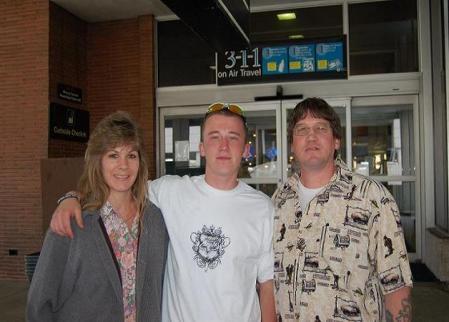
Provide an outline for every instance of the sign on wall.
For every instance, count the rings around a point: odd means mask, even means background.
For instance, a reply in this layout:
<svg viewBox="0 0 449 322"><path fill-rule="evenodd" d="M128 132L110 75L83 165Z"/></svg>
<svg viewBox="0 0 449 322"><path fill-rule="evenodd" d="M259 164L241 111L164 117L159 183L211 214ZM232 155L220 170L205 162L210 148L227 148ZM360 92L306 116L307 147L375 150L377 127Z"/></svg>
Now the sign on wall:
<svg viewBox="0 0 449 322"><path fill-rule="evenodd" d="M89 138L89 112L84 110L68 107L54 103L50 103L49 128L49 134L50 138L61 139L82 142L87 142Z"/></svg>
<svg viewBox="0 0 449 322"><path fill-rule="evenodd" d="M234 50L225 51L224 54L217 54L217 85L227 85L249 83L303 80L332 79L347 78L346 47L345 37L341 37L276 44L272 45L267 44L261 45L257 45L250 49Z"/></svg>
<svg viewBox="0 0 449 322"><path fill-rule="evenodd" d="M57 86L57 91L58 97L65 100L82 104L82 90L79 88L64 84L60 83Z"/></svg>

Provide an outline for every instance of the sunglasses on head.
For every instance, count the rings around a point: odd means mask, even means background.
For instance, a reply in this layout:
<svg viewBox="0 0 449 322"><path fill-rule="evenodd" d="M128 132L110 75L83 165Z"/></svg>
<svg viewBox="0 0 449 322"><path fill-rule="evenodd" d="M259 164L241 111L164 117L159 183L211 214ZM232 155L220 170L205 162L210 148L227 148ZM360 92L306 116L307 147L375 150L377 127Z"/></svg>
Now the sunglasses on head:
<svg viewBox="0 0 449 322"><path fill-rule="evenodd" d="M246 122L246 119L242 110L241 107L235 104L223 103L212 103L208 108L206 114L206 116L213 113L217 113L223 111L228 111L239 116Z"/></svg>

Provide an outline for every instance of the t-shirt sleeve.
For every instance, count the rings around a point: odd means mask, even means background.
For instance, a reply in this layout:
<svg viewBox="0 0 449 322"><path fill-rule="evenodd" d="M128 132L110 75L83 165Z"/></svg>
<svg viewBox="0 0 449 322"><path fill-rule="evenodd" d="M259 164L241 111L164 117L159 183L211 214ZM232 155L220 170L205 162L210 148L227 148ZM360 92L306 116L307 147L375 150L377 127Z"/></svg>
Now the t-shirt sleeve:
<svg viewBox="0 0 449 322"><path fill-rule="evenodd" d="M166 177L162 177L156 180L148 181L148 185L149 197L150 201L159 208L161 208L161 201L163 193L163 189L165 178Z"/></svg>
<svg viewBox="0 0 449 322"><path fill-rule="evenodd" d="M274 273L274 257L272 243L273 228L274 210L271 200L267 200L267 214L263 228L262 250L258 268L258 282L261 283L273 279Z"/></svg>
<svg viewBox="0 0 449 322"><path fill-rule="evenodd" d="M377 209L377 213L373 221L373 225L369 236L370 240L370 244L369 251L370 257L375 263L379 279L379 284L384 295L395 291L405 286L412 286L412 276L408 259L400 217L400 213L397 205L394 199L388 191L382 186L379 196L381 196L373 202L373 209Z"/></svg>

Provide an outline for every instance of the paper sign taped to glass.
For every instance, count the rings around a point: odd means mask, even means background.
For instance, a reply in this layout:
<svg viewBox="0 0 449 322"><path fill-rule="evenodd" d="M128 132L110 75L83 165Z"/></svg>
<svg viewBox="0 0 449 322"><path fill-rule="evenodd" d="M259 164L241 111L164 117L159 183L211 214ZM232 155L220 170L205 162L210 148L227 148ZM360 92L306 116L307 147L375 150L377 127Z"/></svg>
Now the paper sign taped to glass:
<svg viewBox="0 0 449 322"><path fill-rule="evenodd" d="M387 172L388 176L401 176L402 174L402 166L396 161L387 161ZM400 181L388 181L388 185L402 185L402 182Z"/></svg>
<svg viewBox="0 0 449 322"><path fill-rule="evenodd" d="M175 141L175 160L176 162L185 161L189 161L189 151L190 153L189 146L189 141Z"/></svg>

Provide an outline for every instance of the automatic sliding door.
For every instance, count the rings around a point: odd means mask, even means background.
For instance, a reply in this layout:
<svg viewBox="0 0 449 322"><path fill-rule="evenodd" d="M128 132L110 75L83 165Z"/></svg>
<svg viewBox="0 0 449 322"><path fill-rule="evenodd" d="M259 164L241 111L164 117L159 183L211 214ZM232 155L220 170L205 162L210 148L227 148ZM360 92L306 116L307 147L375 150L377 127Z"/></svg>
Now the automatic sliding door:
<svg viewBox="0 0 449 322"><path fill-rule="evenodd" d="M372 177L381 182L393 195L398 205L400 212L402 227L408 252L415 258L420 256L420 245L419 186L417 182L417 147L418 135L416 122L417 108L417 99L413 96L404 96L400 97L385 97L357 98L352 101L352 166L355 171Z"/></svg>
<svg viewBox="0 0 449 322"><path fill-rule="evenodd" d="M248 142L250 148L250 152L248 157L242 161L242 165L240 178L252 186L270 196L274 193L281 178L281 155L280 108L280 104L278 100L277 102L249 103L243 103L240 105L244 108L249 131Z"/></svg>

